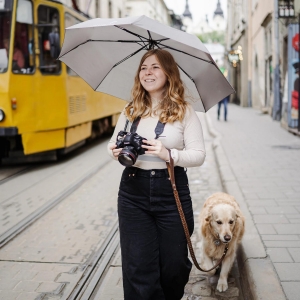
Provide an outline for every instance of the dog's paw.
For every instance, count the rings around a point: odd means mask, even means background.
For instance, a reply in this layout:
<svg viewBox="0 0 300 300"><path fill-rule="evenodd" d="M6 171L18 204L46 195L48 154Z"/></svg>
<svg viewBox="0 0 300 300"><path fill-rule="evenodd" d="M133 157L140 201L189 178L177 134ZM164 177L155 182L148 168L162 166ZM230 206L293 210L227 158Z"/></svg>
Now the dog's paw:
<svg viewBox="0 0 300 300"><path fill-rule="evenodd" d="M220 292L224 292L228 289L228 285L227 280L225 280L219 279L218 282L217 286L217 290Z"/></svg>

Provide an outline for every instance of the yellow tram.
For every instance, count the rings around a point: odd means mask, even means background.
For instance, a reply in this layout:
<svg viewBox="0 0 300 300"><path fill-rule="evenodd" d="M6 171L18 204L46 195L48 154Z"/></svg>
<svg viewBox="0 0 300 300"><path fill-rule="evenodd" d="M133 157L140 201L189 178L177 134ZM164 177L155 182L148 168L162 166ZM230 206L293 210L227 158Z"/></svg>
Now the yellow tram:
<svg viewBox="0 0 300 300"><path fill-rule="evenodd" d="M0 158L2 163L26 161L34 161L42 159L55 159L58 153L65 153L83 144L86 139L100 134L109 127L114 126L118 115L124 105L124 101L101 93L95 92L80 78L73 71L56 59L60 51L60 46L63 40L65 28L87 19L85 16L57 1L37 0L1 0L0 5Z"/></svg>

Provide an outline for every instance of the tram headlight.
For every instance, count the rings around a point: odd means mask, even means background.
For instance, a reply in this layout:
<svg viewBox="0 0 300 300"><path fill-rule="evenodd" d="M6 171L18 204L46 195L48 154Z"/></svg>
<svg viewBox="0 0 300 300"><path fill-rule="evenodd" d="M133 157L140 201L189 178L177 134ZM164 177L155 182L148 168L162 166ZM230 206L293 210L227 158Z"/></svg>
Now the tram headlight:
<svg viewBox="0 0 300 300"><path fill-rule="evenodd" d="M4 120L5 116L5 114L3 110L1 108L0 111L0 122Z"/></svg>

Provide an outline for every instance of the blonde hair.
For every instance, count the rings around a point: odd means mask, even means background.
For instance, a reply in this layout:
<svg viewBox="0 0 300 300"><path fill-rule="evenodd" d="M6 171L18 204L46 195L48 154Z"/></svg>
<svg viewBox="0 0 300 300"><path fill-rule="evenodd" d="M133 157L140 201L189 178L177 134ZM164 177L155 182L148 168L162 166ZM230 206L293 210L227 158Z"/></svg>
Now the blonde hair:
<svg viewBox="0 0 300 300"><path fill-rule="evenodd" d="M184 88L177 65L172 55L167 50L155 49L145 53L141 60L136 74L132 91L132 100L125 109L125 114L131 122L138 117L146 117L159 112L159 120L163 123L172 123L175 121L182 121L185 115L187 104L184 98ZM155 55L161 67L167 78L167 81L165 86L165 90L163 94L163 98L159 103L158 107L154 110L152 108L150 94L142 87L139 77L141 67L145 60L152 55ZM132 109L133 111L131 116Z"/></svg>

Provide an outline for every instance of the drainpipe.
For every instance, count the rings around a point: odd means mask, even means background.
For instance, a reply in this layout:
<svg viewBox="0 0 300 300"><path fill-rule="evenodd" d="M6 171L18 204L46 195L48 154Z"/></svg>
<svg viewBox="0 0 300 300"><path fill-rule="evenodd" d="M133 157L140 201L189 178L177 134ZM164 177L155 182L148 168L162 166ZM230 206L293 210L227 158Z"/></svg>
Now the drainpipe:
<svg viewBox="0 0 300 300"><path fill-rule="evenodd" d="M281 111L282 101L280 93L280 76L279 55L279 32L278 11L278 0L274 0L274 19L275 49L275 62L274 75L273 80L274 78L273 87L273 93L274 97L272 113L272 118L275 120L280 121L281 117Z"/></svg>

